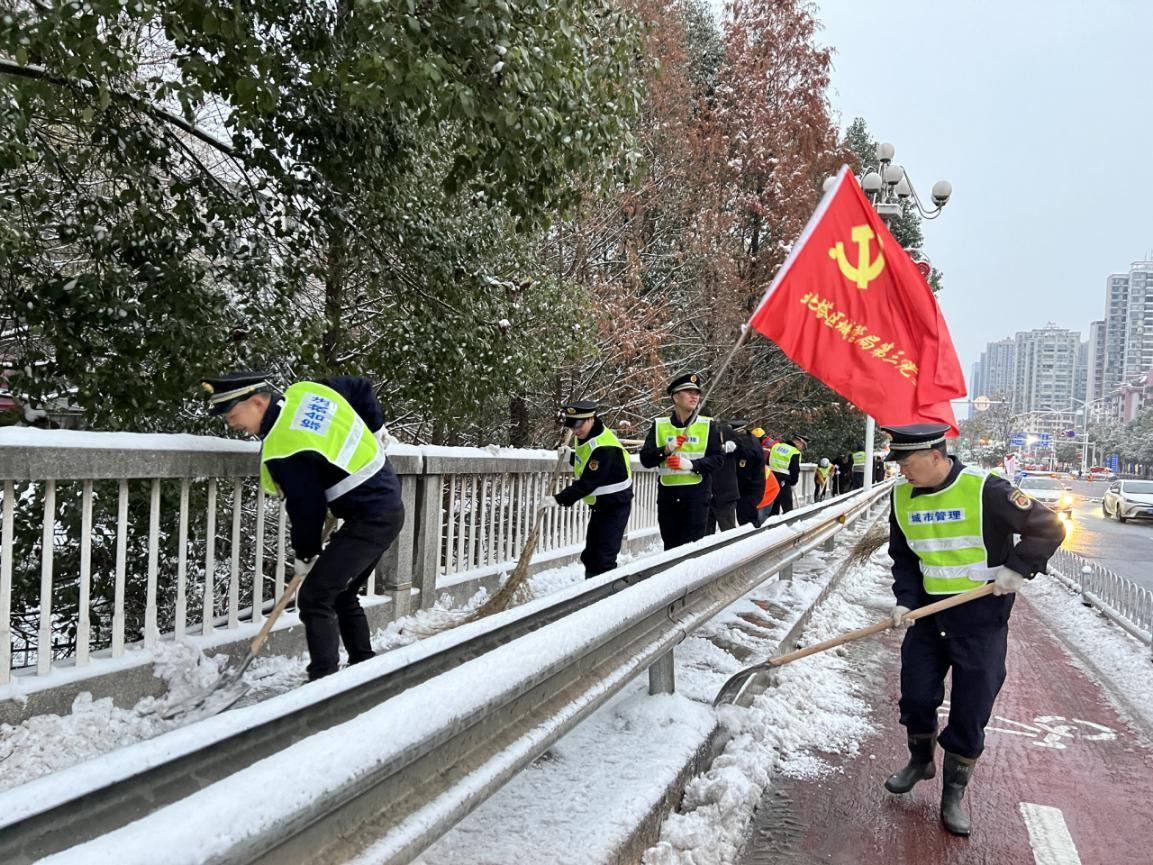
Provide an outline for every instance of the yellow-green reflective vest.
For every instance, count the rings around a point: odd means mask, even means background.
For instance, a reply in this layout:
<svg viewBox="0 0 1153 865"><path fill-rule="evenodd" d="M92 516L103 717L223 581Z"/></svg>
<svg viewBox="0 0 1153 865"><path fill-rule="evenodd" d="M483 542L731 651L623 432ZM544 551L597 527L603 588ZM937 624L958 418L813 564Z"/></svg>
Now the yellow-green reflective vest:
<svg viewBox="0 0 1153 865"><path fill-rule="evenodd" d="M705 456L709 434L711 418L701 416L688 428L675 427L668 417L657 418L655 436L657 445L663 447L673 442L678 436L684 434L687 438L676 453L694 460ZM661 463L658 472L660 486L696 485L702 482L702 476L690 470L675 470L668 467L667 460Z"/></svg>
<svg viewBox="0 0 1153 865"><path fill-rule="evenodd" d="M800 454L800 451L795 446L782 442L773 446L770 451L769 466L770 470L777 473L788 474L790 462L794 454Z"/></svg>
<svg viewBox="0 0 1153 865"><path fill-rule="evenodd" d="M867 452L864 450L852 452L852 463L853 471L863 471L867 460Z"/></svg>
<svg viewBox="0 0 1153 865"><path fill-rule="evenodd" d="M300 382L289 387L285 392L280 414L263 442L261 453L261 479L264 489L270 494L277 494L278 490L267 467L267 462L307 451L319 453L330 463L348 472L348 476L325 490L326 501L331 502L360 485L382 469L386 461L385 455L373 433L343 396L333 389L315 382Z"/></svg>
<svg viewBox="0 0 1153 865"><path fill-rule="evenodd" d="M952 595L980 586L995 576L997 568L989 568L982 530L983 492L986 475L977 469L965 468L947 488L933 493L924 493L912 498L913 486L902 480L893 490L893 505L897 521L910 547L919 558L925 592L932 595Z"/></svg>
<svg viewBox="0 0 1153 865"><path fill-rule="evenodd" d="M627 477L624 481L600 486L580 500L589 506L595 502L596 497L622 491L631 487L632 481L631 461L629 455L613 431L606 427L596 436L578 444L574 451L574 475L578 479L582 476L592 454L597 448L604 447L617 448L620 452L625 464Z"/></svg>

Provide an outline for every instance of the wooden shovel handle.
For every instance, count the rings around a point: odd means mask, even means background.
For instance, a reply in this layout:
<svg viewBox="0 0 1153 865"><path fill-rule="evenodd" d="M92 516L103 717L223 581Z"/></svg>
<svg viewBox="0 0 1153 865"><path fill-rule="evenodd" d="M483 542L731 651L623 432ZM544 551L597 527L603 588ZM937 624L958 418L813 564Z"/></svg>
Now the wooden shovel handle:
<svg viewBox="0 0 1153 865"><path fill-rule="evenodd" d="M849 642L893 628L893 621L889 618L880 622L848 632L839 636L769 660L766 664L777 667L810 655L816 654ZM911 611L905 615L904 620L916 620L991 594L994 587L993 582L924 606Z"/></svg>
<svg viewBox="0 0 1153 865"><path fill-rule="evenodd" d="M298 590L306 575L307 574L295 575L285 588L284 592L274 606L261 629L250 645L249 657L256 656L267 639L272 628ZM321 544L323 548L334 530L337 520L328 514L323 528Z"/></svg>

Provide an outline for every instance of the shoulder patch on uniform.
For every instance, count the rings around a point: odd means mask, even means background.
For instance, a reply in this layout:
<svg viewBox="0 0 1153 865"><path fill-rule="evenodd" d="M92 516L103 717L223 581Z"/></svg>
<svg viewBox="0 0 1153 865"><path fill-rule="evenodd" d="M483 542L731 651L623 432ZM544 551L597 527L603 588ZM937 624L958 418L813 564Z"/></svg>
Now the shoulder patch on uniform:
<svg viewBox="0 0 1153 865"><path fill-rule="evenodd" d="M1018 489L1013 489L1009 496L1009 500L1014 506L1023 511L1028 510L1033 506L1033 500L1024 492Z"/></svg>
<svg viewBox="0 0 1153 865"><path fill-rule="evenodd" d="M594 472L598 469L599 465L599 460L593 458L588 464L588 470Z"/></svg>

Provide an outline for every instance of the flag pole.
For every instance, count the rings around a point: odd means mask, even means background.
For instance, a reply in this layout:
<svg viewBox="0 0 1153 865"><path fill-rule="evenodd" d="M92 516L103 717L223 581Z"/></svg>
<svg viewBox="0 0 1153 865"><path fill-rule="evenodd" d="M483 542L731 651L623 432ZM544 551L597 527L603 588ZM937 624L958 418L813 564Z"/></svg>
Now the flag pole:
<svg viewBox="0 0 1153 865"><path fill-rule="evenodd" d="M711 376L697 405L686 426L690 426L696 422L702 409L706 404L716 384L720 380L736 353L746 340L751 329L751 324L747 323L742 326L740 335L732 347L715 376Z"/></svg>
<svg viewBox="0 0 1153 865"><path fill-rule="evenodd" d="M875 431L875 421L872 415L866 415L865 447L866 459L864 479L864 488L867 492L873 485L873 468L874 452L873 454Z"/></svg>

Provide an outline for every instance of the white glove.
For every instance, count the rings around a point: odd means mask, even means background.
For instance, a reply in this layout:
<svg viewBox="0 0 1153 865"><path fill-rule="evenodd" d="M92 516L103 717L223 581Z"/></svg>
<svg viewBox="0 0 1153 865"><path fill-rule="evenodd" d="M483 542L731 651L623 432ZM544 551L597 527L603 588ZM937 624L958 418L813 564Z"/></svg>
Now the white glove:
<svg viewBox="0 0 1153 865"><path fill-rule="evenodd" d="M566 444L562 444L557 449L558 458L565 461L573 451L572 447Z"/></svg>
<svg viewBox="0 0 1153 865"><path fill-rule="evenodd" d="M391 445L397 443L397 439L390 434L385 426L383 426L374 433L374 434L383 450L387 451Z"/></svg>
<svg viewBox="0 0 1153 865"><path fill-rule="evenodd" d="M541 498L538 503L538 509L543 508L548 508L557 507L558 503L555 497L551 495L546 495Z"/></svg>
<svg viewBox="0 0 1153 865"><path fill-rule="evenodd" d="M901 630L906 629L914 624L914 620L909 620L904 618L907 614L911 612L910 608L901 605L897 605L891 609L891 615L893 628Z"/></svg>
<svg viewBox="0 0 1153 865"><path fill-rule="evenodd" d="M295 557L293 565L294 577L306 577L316 560L316 556L306 561Z"/></svg>
<svg viewBox="0 0 1153 865"><path fill-rule="evenodd" d="M997 573L994 582L993 594L998 596L1018 592L1024 585L1027 578L1023 575L1006 566L1002 566Z"/></svg>
<svg viewBox="0 0 1153 865"><path fill-rule="evenodd" d="M726 454L729 454L735 452L737 448L737 445L735 441L730 440L723 443L723 449Z"/></svg>

